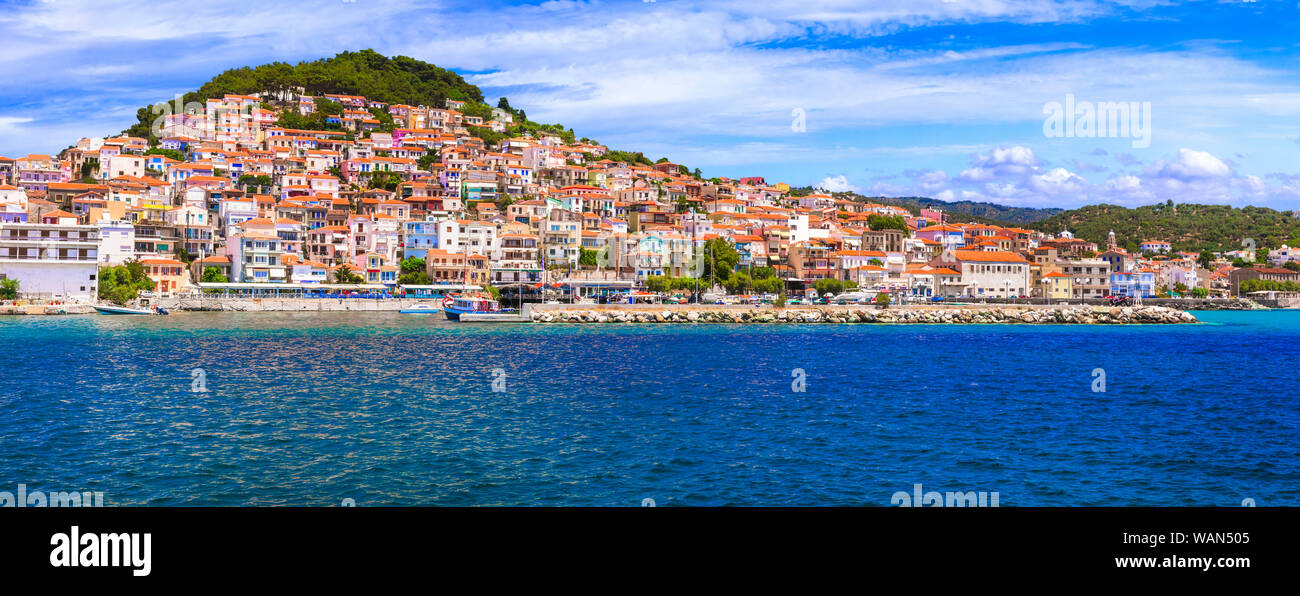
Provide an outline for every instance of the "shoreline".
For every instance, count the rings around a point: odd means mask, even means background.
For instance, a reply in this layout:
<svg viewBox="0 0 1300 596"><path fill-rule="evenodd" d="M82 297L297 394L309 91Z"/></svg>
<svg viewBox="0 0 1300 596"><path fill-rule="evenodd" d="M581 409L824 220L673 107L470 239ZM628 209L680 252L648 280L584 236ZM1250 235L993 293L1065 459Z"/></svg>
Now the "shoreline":
<svg viewBox="0 0 1300 596"><path fill-rule="evenodd" d="M893 307L882 310L871 306L803 306L789 307L729 305L530 305L535 307L525 309L524 318L533 323L552 324L668 323L687 324L809 324L1120 324L1196 324L1200 321L1189 312L1161 306L1114 307L1011 305Z"/></svg>
<svg viewBox="0 0 1300 596"><path fill-rule="evenodd" d="M1201 322L1186 310L1164 306L1140 306L1118 307L1071 304L1053 305L1014 304L908 304L879 309L871 305L790 305L780 308L770 305L640 304L532 304L525 304L522 313L514 315L468 315L463 322L482 323L559 323L582 324L619 323L770 324L1124 324L1193 324ZM174 314L196 312L285 313L394 313L417 304L439 306L441 301L425 299L250 299L205 302L168 300L159 302ZM0 306L0 316L44 316L96 314L92 305L84 304ZM1238 309L1269 311L1286 309Z"/></svg>

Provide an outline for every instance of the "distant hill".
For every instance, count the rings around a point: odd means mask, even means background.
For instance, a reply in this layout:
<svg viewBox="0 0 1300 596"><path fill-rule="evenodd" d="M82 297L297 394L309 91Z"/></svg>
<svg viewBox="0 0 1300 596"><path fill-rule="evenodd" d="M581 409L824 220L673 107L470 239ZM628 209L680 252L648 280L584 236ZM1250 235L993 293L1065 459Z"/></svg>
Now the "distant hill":
<svg viewBox="0 0 1300 596"><path fill-rule="evenodd" d="M1243 239L1252 238L1258 248L1276 247L1286 243L1293 246L1300 242L1300 222L1292 213L1257 207L1236 208L1224 205L1180 204L1167 203L1131 208L1107 204L1093 205L1062 212L1032 224L1031 228L1046 232L1057 233L1068 229L1077 236L1104 246L1109 231L1114 230L1119 245L1134 252L1143 240L1169 240L1178 251L1233 250L1242 248Z"/></svg>
<svg viewBox="0 0 1300 596"><path fill-rule="evenodd" d="M201 102L228 94L245 95L261 92L279 92L301 87L307 95L335 94L360 95L383 102L442 107L447 98L477 103L483 103L483 95L478 87L465 81L459 74L407 56L387 57L369 49L356 52L342 52L333 57L293 65L282 62L230 69L214 77L195 91L184 94L182 103ZM138 122L123 133L150 139L151 124L157 116L147 105L137 111Z"/></svg>
<svg viewBox="0 0 1300 596"><path fill-rule="evenodd" d="M942 209L947 215L948 221L959 223L979 223L1012 226L1022 226L1048 218L1064 210L1056 208L1039 208L1011 207L990 203L967 201L955 201L951 202L925 197L868 197L852 192L832 193L836 198L902 207L917 215L922 208ZM813 189L805 187L795 190L794 194L806 194Z"/></svg>
<svg viewBox="0 0 1300 596"><path fill-rule="evenodd" d="M872 200L890 200L902 206L915 206L919 208L937 208L949 213L959 213L994 222L1002 222L1022 225L1040 221L1064 210L1056 208L1011 207L992 203L969 201L954 201L950 202L926 197L895 197L893 198L872 198Z"/></svg>

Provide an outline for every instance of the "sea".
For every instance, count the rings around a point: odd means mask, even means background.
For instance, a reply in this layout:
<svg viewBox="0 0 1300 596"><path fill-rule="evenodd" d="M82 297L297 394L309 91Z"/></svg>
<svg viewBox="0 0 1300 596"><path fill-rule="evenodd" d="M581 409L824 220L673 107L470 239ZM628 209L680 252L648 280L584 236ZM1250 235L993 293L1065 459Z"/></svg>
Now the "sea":
<svg viewBox="0 0 1300 596"><path fill-rule="evenodd" d="M1196 312L1199 325L566 325L454 323L440 316L385 313L176 313L166 316L0 316L0 491L98 491L108 506L892 506L897 492L997 492L999 506L1293 506L1300 503L1300 310Z"/></svg>

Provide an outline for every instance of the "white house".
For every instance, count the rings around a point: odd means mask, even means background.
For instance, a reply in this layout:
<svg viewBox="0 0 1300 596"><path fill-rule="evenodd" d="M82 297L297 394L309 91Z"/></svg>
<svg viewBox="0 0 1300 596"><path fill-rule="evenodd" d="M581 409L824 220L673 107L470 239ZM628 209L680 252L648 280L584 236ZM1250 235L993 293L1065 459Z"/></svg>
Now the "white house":
<svg viewBox="0 0 1300 596"><path fill-rule="evenodd" d="M97 294L98 252L99 245L98 228L92 225L78 225L74 223L30 223L0 222L0 278L19 279L21 295L29 297L61 298L91 302Z"/></svg>
<svg viewBox="0 0 1300 596"><path fill-rule="evenodd" d="M1019 254L1007 251L953 250L950 255L960 264L961 283L966 286L965 295L975 297L1001 297L1028 296L1030 287L1030 271L1029 262Z"/></svg>
<svg viewBox="0 0 1300 596"><path fill-rule="evenodd" d="M113 221L105 220L96 224L98 229L98 262L103 265L113 266L120 265L134 257L135 229L134 225L128 221Z"/></svg>

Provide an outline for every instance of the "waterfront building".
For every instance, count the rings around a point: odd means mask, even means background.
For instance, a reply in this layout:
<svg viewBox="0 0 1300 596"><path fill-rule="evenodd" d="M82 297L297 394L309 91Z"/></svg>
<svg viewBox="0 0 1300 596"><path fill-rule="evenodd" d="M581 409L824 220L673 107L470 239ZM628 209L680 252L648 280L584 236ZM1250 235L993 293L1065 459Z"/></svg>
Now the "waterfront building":
<svg viewBox="0 0 1300 596"><path fill-rule="evenodd" d="M174 259L162 258L146 258L139 261L143 267L147 276L155 282L154 291L160 296L169 297L189 284L185 274L186 268L185 263Z"/></svg>
<svg viewBox="0 0 1300 596"><path fill-rule="evenodd" d="M967 250L952 250L952 258L960 265L961 281L964 285L965 295L971 297L993 297L1004 298L1028 295L1030 280L1029 261L1019 254L1005 251Z"/></svg>
<svg viewBox="0 0 1300 596"><path fill-rule="evenodd" d="M1148 269L1141 269L1134 271L1114 272L1110 274L1111 295L1149 298L1155 296L1155 271Z"/></svg>
<svg viewBox="0 0 1300 596"><path fill-rule="evenodd" d="M0 222L0 277L16 279L20 281L20 292L26 297L55 298L89 301L97 296L97 285L99 239L97 226L77 224L75 217L64 217L57 211L46 215L41 222Z"/></svg>
<svg viewBox="0 0 1300 596"><path fill-rule="evenodd" d="M510 233L500 235L498 239L500 243L500 259L496 260L491 268L491 279L494 286L514 283L530 283L543 281L542 270L539 259L539 241L535 235L529 234Z"/></svg>
<svg viewBox="0 0 1300 596"><path fill-rule="evenodd" d="M956 296L961 287L961 273L956 270L944 267L936 267L926 264L908 265L906 273L908 280L908 294L915 300L924 300L936 297L947 297ZM859 287L865 289L871 286L859 282Z"/></svg>
<svg viewBox="0 0 1300 596"><path fill-rule="evenodd" d="M1249 280L1258 280L1284 282L1300 282L1300 272L1284 268L1258 267L1242 268L1233 269L1229 275L1229 282L1232 296L1240 296L1240 283Z"/></svg>
<svg viewBox="0 0 1300 596"><path fill-rule="evenodd" d="M285 282L287 277L286 268L282 263L282 252L279 237L273 233L263 232L245 232L232 236L227 243L227 255L231 261L231 275L229 279L233 282Z"/></svg>
<svg viewBox="0 0 1300 596"><path fill-rule="evenodd" d="M488 265L489 259L483 255L454 253L443 249L429 249L425 256L426 271L431 281L435 284L462 284L480 286L489 285L491 272Z"/></svg>
<svg viewBox="0 0 1300 596"><path fill-rule="evenodd" d="M1077 299L1100 298L1110 294L1112 285L1110 276L1112 272L1109 262L1099 259L1089 259L1075 258L1062 261L1061 266L1061 272L1071 276L1073 280L1072 286L1073 298Z"/></svg>
<svg viewBox="0 0 1300 596"><path fill-rule="evenodd" d="M1069 275L1059 271L1052 271L1042 276L1043 295L1051 300L1063 300L1071 298L1073 291L1072 285L1073 281Z"/></svg>

